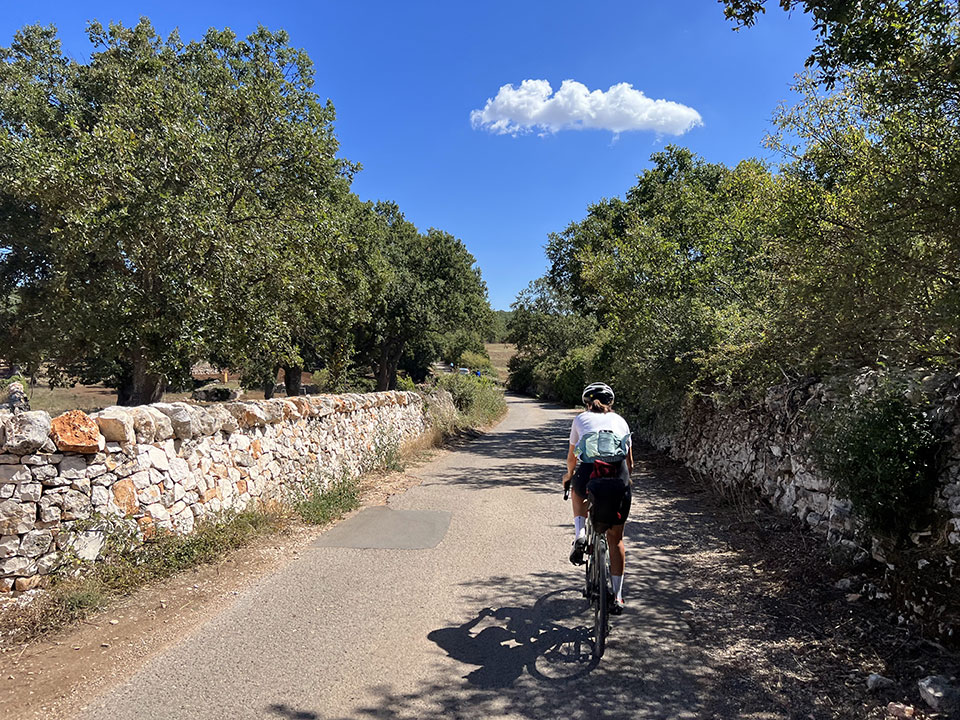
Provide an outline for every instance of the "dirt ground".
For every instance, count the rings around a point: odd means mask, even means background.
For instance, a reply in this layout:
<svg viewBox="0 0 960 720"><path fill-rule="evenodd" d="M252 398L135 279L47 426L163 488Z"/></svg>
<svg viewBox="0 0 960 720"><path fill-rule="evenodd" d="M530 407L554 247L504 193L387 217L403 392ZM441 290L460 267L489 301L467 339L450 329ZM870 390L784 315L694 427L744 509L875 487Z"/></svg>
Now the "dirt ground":
<svg viewBox="0 0 960 720"><path fill-rule="evenodd" d="M883 601L870 601L862 589L881 582L878 568L851 566L850 561L835 557L817 536L794 520L777 515L760 503L727 501L677 463L653 452L638 459L641 470L658 478L646 491L666 494L668 502L697 532L675 532L676 545L669 549L680 559L689 609L681 614L691 629L691 639L705 652L710 666L721 671L730 684L725 693L732 707L719 710L717 717L767 718L754 710L759 707L769 708L772 717L857 719L897 717L886 712L889 703L899 703L914 718L946 718L955 716L930 712L920 697L917 682L928 675L960 676L960 656L920 636L914 629L898 624L898 614ZM872 672L894 681L889 687L870 692L865 682ZM738 706L744 714L730 714Z"/></svg>
<svg viewBox="0 0 960 720"><path fill-rule="evenodd" d="M77 409L90 413L117 404L117 390L100 385L49 388L46 384L28 387L26 391L32 410L44 410L54 417L66 411ZM190 398L190 392L182 393L166 393L163 398L163 402L174 402Z"/></svg>
<svg viewBox="0 0 960 720"><path fill-rule="evenodd" d="M77 384L70 387L51 387L42 380L38 384L25 388L32 410L46 410L52 417L67 411L77 409L90 413L117 404L117 390L100 384L94 385L85 385ZM191 396L191 391L164 393L162 401L167 403L189 400ZM218 372L208 373L196 373L194 377L196 381L220 382L221 378ZM227 385L239 389L239 374L229 373ZM257 399L262 399L262 390L249 390L244 395ZM304 372L301 379L303 384L311 384L313 377L311 373ZM284 382L284 373L281 369L278 375L278 383ZM276 397L283 397L285 393L279 392Z"/></svg>
<svg viewBox="0 0 960 720"><path fill-rule="evenodd" d="M497 372L499 380L506 382L508 378L508 365L509 361L516 353L516 347L511 344L500 344L488 343L485 346L492 363Z"/></svg>

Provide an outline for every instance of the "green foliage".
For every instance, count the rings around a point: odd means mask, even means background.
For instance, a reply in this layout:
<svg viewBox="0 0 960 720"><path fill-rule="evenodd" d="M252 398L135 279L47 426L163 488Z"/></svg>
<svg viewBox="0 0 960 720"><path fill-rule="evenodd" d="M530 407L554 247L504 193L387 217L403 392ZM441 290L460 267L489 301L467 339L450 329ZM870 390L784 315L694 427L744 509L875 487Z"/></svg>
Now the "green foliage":
<svg viewBox="0 0 960 720"><path fill-rule="evenodd" d="M888 383L867 394L855 396L847 403L823 412L813 446L820 466L834 482L840 496L850 499L858 515L866 520L874 533L899 538L915 524L924 525L936 485L938 440L932 424L923 411L908 400L902 387Z"/></svg>
<svg viewBox="0 0 960 720"><path fill-rule="evenodd" d="M956 0L910 0L855 2L848 0L777 0L778 6L789 12L799 8L811 17L819 42L808 59L806 65L819 67L823 80L830 86L839 81L847 68L873 67L885 70L880 81L886 86L911 95L917 92L917 81L939 76L938 82L955 82L958 76L955 54L960 13ZM764 11L768 0L721 0L727 17L735 22L739 28L752 26ZM901 81L913 77L914 88Z"/></svg>
<svg viewBox="0 0 960 720"><path fill-rule="evenodd" d="M508 327L513 315L513 311L491 310L490 324L483 338L484 342L498 344L508 342L509 331Z"/></svg>
<svg viewBox="0 0 960 720"><path fill-rule="evenodd" d="M496 376L496 372L486 349L481 347L481 352L467 351L462 354L459 361L459 365L487 375Z"/></svg>
<svg viewBox="0 0 960 720"><path fill-rule="evenodd" d="M442 347L440 357L444 362L458 366L465 365L469 366L464 358L468 354L475 357L486 355L483 339L476 331L464 328L447 334L441 340Z"/></svg>
<svg viewBox="0 0 960 720"><path fill-rule="evenodd" d="M400 366L421 381L442 347L440 339L466 327L478 338L491 322L486 290L472 257L460 241L439 229L419 233L394 204L361 202L349 189L356 166L337 156L333 104L317 99L312 62L304 52L290 46L287 34L260 28L243 40L228 30L209 30L201 39L185 44L175 32L164 39L145 18L135 26L90 24L88 34L93 50L85 63L65 55L54 27L28 26L17 32L9 48L0 48L0 341L6 359L50 375L53 382L104 382L116 388L121 405L156 401L167 387L188 386L191 366L199 360L240 371L244 387L272 387L280 367L294 380L301 371L327 370L329 388L339 392L374 370L378 389L393 387Z"/></svg>
<svg viewBox="0 0 960 720"><path fill-rule="evenodd" d="M489 311L486 287L471 255L461 241L448 233L432 228L423 235L405 218L395 204L379 202L375 207L381 235L377 245L384 262L385 271L368 322L358 324L356 345L361 358L374 368L378 390L395 389L398 368L407 371L415 381L421 382L426 378L430 365L442 352L445 336L455 337L465 328L484 327Z"/></svg>
<svg viewBox="0 0 960 720"><path fill-rule="evenodd" d="M293 493L289 501L294 510L305 523L316 525L325 525L339 518L359 505L359 481L347 473L331 481L318 471Z"/></svg>
<svg viewBox="0 0 960 720"><path fill-rule="evenodd" d="M457 373L439 375L438 386L450 392L456 407L463 417L463 421L469 426L476 427L492 424L506 412L506 403L503 391L494 381L486 377L479 378L474 375L462 375Z"/></svg>
<svg viewBox="0 0 960 720"><path fill-rule="evenodd" d="M532 283L517 297L509 327L509 340L517 346L517 353L509 362L509 386L513 391L533 393L551 399L560 399L556 386L556 376L561 363L568 353L591 342L599 326L593 319L576 312L573 300L568 291L545 278Z"/></svg>
<svg viewBox="0 0 960 720"><path fill-rule="evenodd" d="M25 389L29 387L29 380L21 374L11 375L9 378L0 378L0 391L4 390L12 383L16 382L22 384Z"/></svg>
<svg viewBox="0 0 960 720"><path fill-rule="evenodd" d="M407 375L398 375L397 382L397 390L404 391L416 391L416 385L412 378Z"/></svg>
<svg viewBox="0 0 960 720"><path fill-rule="evenodd" d="M65 376L117 384L121 403L155 399L167 383L188 380L191 362L215 354L255 355L273 347L282 359L298 357L296 319L279 317L291 299L296 310L315 316L341 281L325 262L351 252L330 236L327 218L338 196L346 193L352 166L335 157L334 111L311 91L314 70L306 54L289 46L287 34L261 28L243 41L228 31L211 30L199 41L184 44L175 33L164 39L145 21L134 26L90 24L87 34L95 50L86 64L64 56L54 28L28 27L18 32L11 47L0 50L0 188L0 297L19 296L16 311L0 312L0 331L15 360ZM290 270L299 257L299 273Z"/></svg>
<svg viewBox="0 0 960 720"><path fill-rule="evenodd" d="M554 397L573 397L572 386L589 375L611 381L629 412L651 418L676 410L688 393L750 395L785 379L838 374L860 367L947 365L960 359L960 338L955 321L960 309L960 226L955 208L960 202L960 115L940 97L902 96L893 104L876 88L876 70L863 68L846 73L844 87L827 95L809 76L798 80L803 102L777 112L778 131L768 143L786 159L777 174L754 160L730 168L705 162L684 149L669 147L653 156L653 164L622 199L604 200L590 207L586 218L551 237L546 250L551 263L547 275L518 297L511 327L519 352L511 367L511 387ZM578 349L596 345L591 367Z"/></svg>

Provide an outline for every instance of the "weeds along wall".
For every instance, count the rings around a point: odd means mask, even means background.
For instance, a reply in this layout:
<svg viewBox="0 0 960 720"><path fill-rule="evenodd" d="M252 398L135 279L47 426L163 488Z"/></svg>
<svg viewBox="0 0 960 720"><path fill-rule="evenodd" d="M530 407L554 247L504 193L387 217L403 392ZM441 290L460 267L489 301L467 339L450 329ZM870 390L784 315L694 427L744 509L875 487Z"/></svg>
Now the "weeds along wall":
<svg viewBox="0 0 960 720"><path fill-rule="evenodd" d="M422 396L412 392L383 392L358 395L317 395L262 401L201 405L180 402L128 408L114 407L89 416L76 410L52 419L43 411L0 414L0 591L31 589L68 560L94 560L104 545L104 532L98 527L111 518L120 519L146 538L160 530L189 534L197 521L223 510L241 509L259 499L279 499L319 476L324 483L345 473L356 475L379 462L380 456L421 435L428 427Z"/></svg>
<svg viewBox="0 0 960 720"><path fill-rule="evenodd" d="M868 588L868 594L888 594L898 601L903 613L942 638L960 641L960 430L960 410L957 405L960 375L928 376L914 383L914 389L931 399L929 412L936 416L942 440L936 467L936 480L926 508L895 507L909 528L897 542L871 529L850 500L846 500L818 466L814 436L821 411L876 386L877 373L863 373L847 385L849 395L840 398L823 384L783 385L769 389L763 402L751 405L719 405L704 397L688 401L678 422L670 428L650 431L647 439L733 496L759 494L780 512L795 516L860 562L879 561L885 568L884 588Z"/></svg>

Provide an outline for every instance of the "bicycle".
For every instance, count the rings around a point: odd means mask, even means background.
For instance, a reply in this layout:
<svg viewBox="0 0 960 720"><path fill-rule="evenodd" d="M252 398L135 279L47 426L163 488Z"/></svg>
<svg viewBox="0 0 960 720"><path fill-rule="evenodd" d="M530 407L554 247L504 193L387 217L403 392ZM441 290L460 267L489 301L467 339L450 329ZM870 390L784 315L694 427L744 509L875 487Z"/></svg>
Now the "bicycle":
<svg viewBox="0 0 960 720"><path fill-rule="evenodd" d="M599 660L604 653L606 638L609 632L610 601L612 594L610 590L610 557L605 533L595 531L592 518L590 497L588 498L586 526L586 539L587 539L584 595L590 604L594 614L594 643L592 655L595 660ZM564 500L569 500L570 480L564 483Z"/></svg>

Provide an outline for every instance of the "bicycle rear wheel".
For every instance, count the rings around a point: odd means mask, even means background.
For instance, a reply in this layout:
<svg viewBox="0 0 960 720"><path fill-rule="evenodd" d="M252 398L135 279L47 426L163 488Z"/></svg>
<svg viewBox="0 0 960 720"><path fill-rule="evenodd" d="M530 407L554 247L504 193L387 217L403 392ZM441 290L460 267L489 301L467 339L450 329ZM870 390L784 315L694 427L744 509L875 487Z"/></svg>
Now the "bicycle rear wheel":
<svg viewBox="0 0 960 720"><path fill-rule="evenodd" d="M594 608L594 636L595 640L593 652L593 657L598 660L602 657L605 649L605 642L609 626L608 566L606 562L606 543L604 539L598 538L595 547L592 561L595 568L594 580L596 584L594 588L596 594Z"/></svg>
<svg viewBox="0 0 960 720"><path fill-rule="evenodd" d="M586 555L586 561L584 565L585 574L584 578L583 595L587 599L588 603L592 603L592 586L594 574L594 561L593 554L591 553Z"/></svg>

